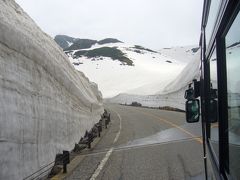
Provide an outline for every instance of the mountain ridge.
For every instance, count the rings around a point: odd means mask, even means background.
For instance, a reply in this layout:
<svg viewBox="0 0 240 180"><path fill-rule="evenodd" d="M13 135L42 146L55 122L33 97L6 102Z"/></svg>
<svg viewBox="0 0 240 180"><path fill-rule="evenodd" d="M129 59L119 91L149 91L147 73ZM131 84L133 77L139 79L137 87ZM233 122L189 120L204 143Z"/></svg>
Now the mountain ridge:
<svg viewBox="0 0 240 180"><path fill-rule="evenodd" d="M99 40L89 39L75 38L70 36L64 35L56 35L54 38L55 42L65 51L81 49L86 49L90 48L94 45L97 44L101 45L111 43L123 43L123 42L115 38L105 38L98 41Z"/></svg>

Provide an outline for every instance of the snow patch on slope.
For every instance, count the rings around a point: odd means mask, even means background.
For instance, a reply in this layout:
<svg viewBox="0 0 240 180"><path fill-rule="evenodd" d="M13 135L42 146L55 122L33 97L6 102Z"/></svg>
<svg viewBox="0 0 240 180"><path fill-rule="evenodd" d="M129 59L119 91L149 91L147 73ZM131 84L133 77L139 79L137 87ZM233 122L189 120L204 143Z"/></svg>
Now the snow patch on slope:
<svg viewBox="0 0 240 180"><path fill-rule="evenodd" d="M74 43L72 42L68 42L67 40L68 46L69 47Z"/></svg>
<svg viewBox="0 0 240 180"><path fill-rule="evenodd" d="M194 57L196 52L199 48L197 45L195 46L190 46L178 47L164 48L158 51L159 52L168 57L171 57L179 60L183 62L189 63L193 58Z"/></svg>

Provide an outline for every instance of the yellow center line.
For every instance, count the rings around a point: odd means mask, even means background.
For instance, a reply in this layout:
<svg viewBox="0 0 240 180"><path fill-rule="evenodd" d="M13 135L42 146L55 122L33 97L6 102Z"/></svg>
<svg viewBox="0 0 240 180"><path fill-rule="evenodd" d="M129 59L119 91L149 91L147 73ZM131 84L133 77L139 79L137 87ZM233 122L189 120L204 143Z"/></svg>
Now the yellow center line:
<svg viewBox="0 0 240 180"><path fill-rule="evenodd" d="M136 111L137 111L148 116L150 116L167 124L178 129L183 132L191 136L193 139L201 144L203 143L202 138L196 137L195 135L179 126L165 119L161 118L159 118L159 117L149 113L141 111L136 109Z"/></svg>

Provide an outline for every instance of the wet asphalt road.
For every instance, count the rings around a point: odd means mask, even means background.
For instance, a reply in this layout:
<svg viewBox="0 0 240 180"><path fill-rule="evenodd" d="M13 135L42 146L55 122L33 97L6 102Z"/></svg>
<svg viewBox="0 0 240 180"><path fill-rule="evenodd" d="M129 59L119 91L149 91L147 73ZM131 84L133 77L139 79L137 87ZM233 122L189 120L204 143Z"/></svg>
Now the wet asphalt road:
<svg viewBox="0 0 240 180"><path fill-rule="evenodd" d="M85 157L71 175L66 179L70 179L125 180L139 180L184 179L199 180L204 178L204 172L202 147L202 143L199 137L201 135L200 124L187 124L185 121L185 113L167 111L152 109L107 104L106 107L111 111L111 124L109 128L98 144L89 154L84 155Z"/></svg>

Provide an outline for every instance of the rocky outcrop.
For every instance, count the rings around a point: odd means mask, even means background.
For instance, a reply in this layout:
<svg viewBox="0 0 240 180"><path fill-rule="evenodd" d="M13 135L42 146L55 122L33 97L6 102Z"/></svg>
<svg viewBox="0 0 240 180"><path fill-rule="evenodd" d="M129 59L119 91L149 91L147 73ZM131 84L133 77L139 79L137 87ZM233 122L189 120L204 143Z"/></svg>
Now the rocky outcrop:
<svg viewBox="0 0 240 180"><path fill-rule="evenodd" d="M54 39L59 46L63 49L65 49L72 45L74 42L78 40L78 39L64 35L56 35Z"/></svg>

